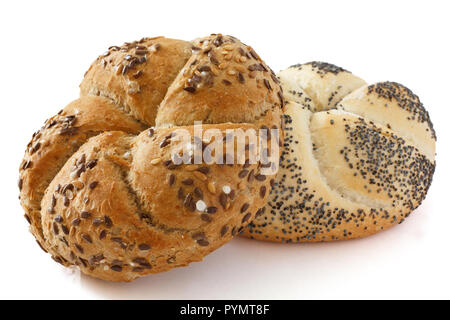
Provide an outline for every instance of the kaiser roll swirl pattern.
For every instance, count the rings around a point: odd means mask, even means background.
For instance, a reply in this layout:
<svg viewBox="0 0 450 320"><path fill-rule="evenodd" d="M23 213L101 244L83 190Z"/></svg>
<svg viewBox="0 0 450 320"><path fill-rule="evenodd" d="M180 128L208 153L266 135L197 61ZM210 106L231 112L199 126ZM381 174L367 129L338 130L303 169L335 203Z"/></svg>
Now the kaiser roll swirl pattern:
<svg viewBox="0 0 450 320"><path fill-rule="evenodd" d="M285 134L284 147L280 160L280 167L268 203L263 209L264 213L256 219L244 232L245 236L262 240L285 242L310 242L349 239L370 235L402 222L424 199L431 183L435 167L435 146L436 136L428 113L418 98L412 91L400 84L392 82L382 82L367 86L364 80L337 66L321 62L312 62L306 64L296 65L280 72L279 76L287 101L284 117Z"/></svg>
<svg viewBox="0 0 450 320"><path fill-rule="evenodd" d="M215 128L224 133L229 129L279 128L283 98L278 79L251 47L245 45L235 38L218 34L188 42L161 37L148 38L118 46L112 46L91 65L80 86L82 95L46 122L33 136L20 167L20 199L32 232L40 246L62 265L78 265L82 272L102 279L114 281L130 281L149 273L161 272L197 261L235 236L260 212L268 197L272 177L261 174L261 163L224 165L216 164L175 164L170 154L181 144L174 139L175 130L182 128L193 134L193 121L202 121L205 128ZM206 141L191 141L205 148Z"/></svg>

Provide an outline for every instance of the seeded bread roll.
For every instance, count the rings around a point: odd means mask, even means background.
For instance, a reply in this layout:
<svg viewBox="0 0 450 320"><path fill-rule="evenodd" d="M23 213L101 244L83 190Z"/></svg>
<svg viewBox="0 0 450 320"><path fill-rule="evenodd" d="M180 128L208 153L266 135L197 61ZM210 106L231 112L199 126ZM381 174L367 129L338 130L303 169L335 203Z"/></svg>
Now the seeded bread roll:
<svg viewBox="0 0 450 320"><path fill-rule="evenodd" d="M244 231L244 236L261 240L284 242L311 242L341 240L368 236L402 222L424 199L431 183L435 167L435 147L436 135L428 114L417 96L404 86L389 81L367 86L364 81L341 68L323 62L313 62L303 65L296 65L280 72L279 77L284 88L287 104L283 118L285 129L284 149L280 158L280 167L268 203L263 210L263 214L252 222Z"/></svg>
<svg viewBox="0 0 450 320"><path fill-rule="evenodd" d="M229 134L229 130L257 130L261 128L279 129L283 99L278 79L253 50L235 38L218 34L190 42L161 38L147 38L118 47L111 47L91 65L80 86L81 96L47 121L41 129L33 135L21 164L19 183L21 202L32 233L43 250L50 253L54 260L66 266L77 265L84 274L111 281L131 281L146 274L161 272L199 260L231 239L259 214L267 199L279 158L270 145L265 152L270 168L260 159L255 163L249 162L251 143L246 143L244 152L238 152L238 140ZM224 136L223 157L229 160L226 146L231 144L239 158L231 164L202 163L198 164L180 164L174 157L180 155L180 150L205 150L219 138L195 139L193 122L197 120L204 122L203 130L214 129ZM258 139L273 140L279 145L278 136L262 135ZM186 133L190 134L189 141L181 138Z"/></svg>
<svg viewBox="0 0 450 320"><path fill-rule="evenodd" d="M237 123L252 122L268 112L272 112L271 107L273 103L280 100L281 92L275 85L279 82L275 75L261 60L254 50L250 46L247 51L241 46L234 45L235 38L229 38L225 43L223 38L216 39L208 38L194 40L193 53L186 65L174 81L161 104L161 109L156 118L156 126L172 126L189 125L196 121L201 121L205 123L232 122Z"/></svg>
<svg viewBox="0 0 450 320"><path fill-rule="evenodd" d="M36 132L27 147L25 157L21 165L19 183L21 203L25 210L25 217L30 223L31 232L35 235L39 245L44 246L44 241L41 220L41 202L44 194L49 184L60 169L75 151L91 137L95 136L105 131L117 130L133 134L137 134L145 129L145 126L118 109L111 100L102 97L88 96L74 101L68 105L55 116L47 120L42 128Z"/></svg>
<svg viewBox="0 0 450 320"><path fill-rule="evenodd" d="M336 107L337 103L344 97L356 89L367 83L360 78L341 68L331 64L320 62L312 62L310 63L295 65L281 72L280 77L283 82L282 87L286 90L288 96L288 100L296 101L312 109L313 112L328 110Z"/></svg>
<svg viewBox="0 0 450 320"><path fill-rule="evenodd" d="M154 126L158 107L170 86L191 55L192 43L185 41L156 37L154 38L145 38L138 42L126 43L122 46L112 46L91 65L80 85L81 95L97 95L110 98L128 114L148 125Z"/></svg>

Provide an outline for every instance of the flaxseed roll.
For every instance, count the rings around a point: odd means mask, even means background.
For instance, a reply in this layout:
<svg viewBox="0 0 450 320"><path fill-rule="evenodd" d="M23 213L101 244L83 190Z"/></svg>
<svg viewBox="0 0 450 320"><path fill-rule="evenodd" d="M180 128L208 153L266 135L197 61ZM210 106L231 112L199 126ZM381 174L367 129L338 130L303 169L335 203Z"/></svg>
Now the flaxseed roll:
<svg viewBox="0 0 450 320"><path fill-rule="evenodd" d="M258 133L260 128L280 129L283 99L278 79L253 50L233 37L218 34L188 42L158 37L112 46L91 65L80 86L81 96L48 121L33 136L20 167L20 199L32 232L41 247L52 255L54 260L66 266L77 265L84 274L111 281L130 281L146 274L160 272L201 260L206 255L231 239L253 220L267 200L279 158L268 146L265 154L270 160L270 171L260 158L256 163L249 163L250 143L239 155L242 161L224 165L215 163L181 164L173 158L179 150L199 147L202 151L214 142L215 138L205 139L178 140L180 129L194 137L194 121L203 121L203 130L214 129L224 136L224 144L237 149L237 142L228 130L253 130ZM273 140L283 136L259 135L258 139Z"/></svg>

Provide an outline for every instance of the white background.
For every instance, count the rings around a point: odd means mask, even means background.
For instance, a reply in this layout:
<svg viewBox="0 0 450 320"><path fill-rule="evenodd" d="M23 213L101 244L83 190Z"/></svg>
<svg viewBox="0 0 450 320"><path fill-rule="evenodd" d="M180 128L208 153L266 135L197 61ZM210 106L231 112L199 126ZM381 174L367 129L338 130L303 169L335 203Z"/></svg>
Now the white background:
<svg viewBox="0 0 450 320"><path fill-rule="evenodd" d="M448 1L249 1L108 1L28 1L0 1L0 83L3 120L0 127L2 140L1 159L0 282L0 298L63 298L171 299L268 298L450 298L449 201L449 91L449 6ZM108 283L71 273L55 263L38 248L27 228L17 196L18 167L31 134L40 127L45 120L78 96L78 85L91 62L109 46L149 36L163 35L187 40L218 32L234 35L253 47L275 71L296 63L320 60L338 64L370 82L389 80L400 82L413 90L428 108L438 135L437 172L428 196L423 204L404 224L366 239L335 243L286 245L236 239L210 255L202 262L161 274L147 276L129 284Z"/></svg>

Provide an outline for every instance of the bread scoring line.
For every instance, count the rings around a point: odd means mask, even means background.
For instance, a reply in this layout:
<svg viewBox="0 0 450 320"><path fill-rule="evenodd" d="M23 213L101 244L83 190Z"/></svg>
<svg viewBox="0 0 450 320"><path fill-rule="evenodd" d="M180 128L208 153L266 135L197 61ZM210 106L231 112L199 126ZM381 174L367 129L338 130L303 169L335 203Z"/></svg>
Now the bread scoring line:
<svg viewBox="0 0 450 320"><path fill-rule="evenodd" d="M104 132L102 131L89 130L85 132L87 139L76 148L74 150L71 154L68 154L64 160L65 160L55 173L50 179L45 181L45 188L43 193L38 195L39 198L35 201L37 206L38 207L32 208L38 212L37 216L40 221L36 221L36 226L43 240L46 241L46 239L43 233L42 214L41 215L42 207L42 202L45 195L49 191L49 187L51 183L61 170L70 158L90 139ZM32 204L31 207L32 207L36 204ZM49 128L45 130L53 129Z"/></svg>
<svg viewBox="0 0 450 320"><path fill-rule="evenodd" d="M123 114L127 115L140 124L142 124L145 128L143 131L151 126L138 119L131 113L131 109L130 108L126 109L125 105L121 104L112 97L106 94L104 94L102 90L95 89L97 90L95 91L90 93L91 96L96 96L101 97L107 99L112 102L114 106L116 106L119 111L123 112Z"/></svg>
<svg viewBox="0 0 450 320"><path fill-rule="evenodd" d="M320 176L320 180L324 182L324 184L329 190L337 195L343 199L348 201L357 203L358 205L363 206L367 208L370 208L374 206L370 202L366 203L351 198L342 194L338 189L332 188L324 174L322 172L323 167L320 162L315 156L313 148L314 142L313 134L311 132L311 127L310 127L312 120L313 112L310 111L308 121L307 120L308 126L308 131L310 143L308 146L310 152L311 158L314 162L314 164L318 169L318 173ZM375 206L380 209L388 206Z"/></svg>

